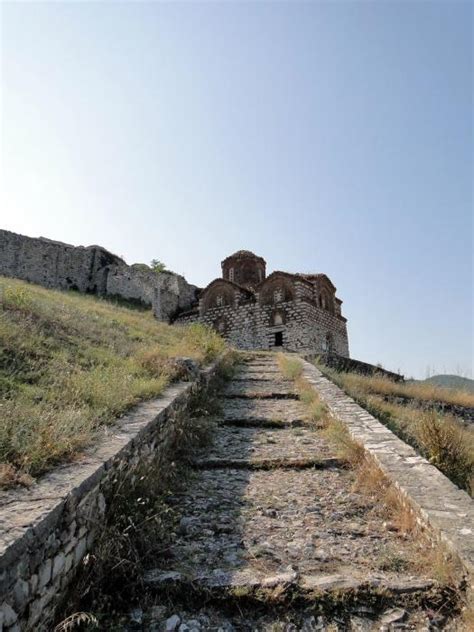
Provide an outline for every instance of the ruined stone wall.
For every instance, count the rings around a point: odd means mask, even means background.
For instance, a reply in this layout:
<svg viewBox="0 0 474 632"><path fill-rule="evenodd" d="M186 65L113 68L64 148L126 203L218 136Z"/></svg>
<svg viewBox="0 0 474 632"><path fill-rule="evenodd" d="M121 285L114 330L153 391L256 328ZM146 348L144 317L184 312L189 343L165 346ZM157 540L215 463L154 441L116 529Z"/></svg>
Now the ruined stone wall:
<svg viewBox="0 0 474 632"><path fill-rule="evenodd" d="M133 485L138 478L136 473L144 467L155 468L166 467L177 457L173 451L182 436L183 424L187 423L187 408L194 393L204 391L213 385L222 359L200 372L196 382L182 382L169 387L160 398L141 404L110 427L90 450L86 451L82 461L63 466L44 476L32 488L20 488L0 492L0 629L4 632L51 632L56 611L87 553L93 551L95 541L100 532L118 481Z"/></svg>
<svg viewBox="0 0 474 632"><path fill-rule="evenodd" d="M106 280L105 269L111 265L126 265L122 259L98 246L77 247L43 238L31 238L0 229L0 274L33 282L48 288L54 288L63 290L74 289L83 292L104 293Z"/></svg>
<svg viewBox="0 0 474 632"><path fill-rule="evenodd" d="M0 275L22 279L50 288L65 290L69 289L98 294L104 296L117 296L125 299L138 301L151 307L158 319L167 321L181 310L189 308L195 300L196 287L187 283L183 277L172 272L156 273L134 265L129 266L119 257L98 246L78 247L42 238L32 238L16 234L8 231L0 230Z"/></svg>
<svg viewBox="0 0 474 632"><path fill-rule="evenodd" d="M302 298L297 298L294 300L266 305L251 302L234 306L212 307L200 315L196 312L188 314L182 319L178 318L177 323L201 322L216 329L234 346L241 349L272 349L275 345L275 334L281 331L283 338L283 348L291 351L320 353L327 350L328 334L331 335L332 350L342 356L349 357L349 351L346 324L344 320ZM274 317L278 314L281 318L281 323Z"/></svg>

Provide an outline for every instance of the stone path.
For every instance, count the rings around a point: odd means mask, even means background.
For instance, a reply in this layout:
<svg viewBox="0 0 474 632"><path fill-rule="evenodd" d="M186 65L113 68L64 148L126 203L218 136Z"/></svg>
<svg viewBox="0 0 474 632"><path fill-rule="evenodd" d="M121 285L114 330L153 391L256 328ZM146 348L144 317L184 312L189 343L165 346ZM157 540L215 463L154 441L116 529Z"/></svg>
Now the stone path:
<svg viewBox="0 0 474 632"><path fill-rule="evenodd" d="M434 580L419 573L415 563L423 553L419 545L387 525L387 509L373 498L356 490L354 473L342 464L320 430L306 420L305 406L299 401L291 382L282 377L275 354L242 354L241 370L222 395L222 414L217 423L213 445L195 454L195 473L185 491L171 499L181 514L178 532L167 557L157 562L144 578L158 605L139 616L141 629L149 630L280 631L315 630L325 631L456 630L435 611L441 600L440 591Z"/></svg>

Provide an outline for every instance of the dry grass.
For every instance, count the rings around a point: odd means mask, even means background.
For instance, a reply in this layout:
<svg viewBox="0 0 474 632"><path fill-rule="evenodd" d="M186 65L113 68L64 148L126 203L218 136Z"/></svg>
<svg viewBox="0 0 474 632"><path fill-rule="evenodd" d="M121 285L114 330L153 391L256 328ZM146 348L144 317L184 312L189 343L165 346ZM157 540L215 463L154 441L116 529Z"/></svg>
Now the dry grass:
<svg viewBox="0 0 474 632"><path fill-rule="evenodd" d="M181 368L174 360L180 356L191 357L199 363L207 363L224 350L224 341L216 334L203 326L175 327L157 322L150 312L142 312L115 305L95 297L49 290L20 281L0 278L0 413L2 420L0 427L0 486L24 483L61 462L73 459L91 442L100 426L112 423L114 419L139 401L158 396L171 381L179 376Z"/></svg>
<svg viewBox="0 0 474 632"><path fill-rule="evenodd" d="M371 388L380 383L385 386L390 381L384 378L369 378L349 373L340 373L319 365L320 370L365 408L405 441L411 445L456 484L472 495L474 494L474 432L472 428L464 426L452 415L438 413L434 410L424 410L412 405L401 405L385 401L383 392L367 391L366 384L370 382Z"/></svg>
<svg viewBox="0 0 474 632"><path fill-rule="evenodd" d="M303 365L301 359L291 357L282 353L278 355L278 360L279 366L284 376L288 379L294 380L300 377L302 373L303 369Z"/></svg>
<svg viewBox="0 0 474 632"><path fill-rule="evenodd" d="M416 399L422 402L442 402L446 404L455 405L466 407L474 407L474 394L468 391L445 388L435 384L429 383L410 383L396 382L382 375L367 376L355 373L345 373L340 375L342 376L347 387L353 390L367 394L376 394L381 395Z"/></svg>
<svg viewBox="0 0 474 632"><path fill-rule="evenodd" d="M413 512L407 504L402 499L400 495L383 472L374 461L363 457L359 462L356 474L356 479L355 488L371 495L385 507L387 511L387 519L390 527L403 534L408 534L413 532L417 527L417 521Z"/></svg>
<svg viewBox="0 0 474 632"><path fill-rule="evenodd" d="M351 437L346 427L343 423L331 416L327 407L321 400L316 390L300 374L294 381L301 401L307 406L307 416L310 421L319 427L323 429L324 434L335 446L338 458L342 459L353 467L358 466L364 459L364 450L362 446Z"/></svg>

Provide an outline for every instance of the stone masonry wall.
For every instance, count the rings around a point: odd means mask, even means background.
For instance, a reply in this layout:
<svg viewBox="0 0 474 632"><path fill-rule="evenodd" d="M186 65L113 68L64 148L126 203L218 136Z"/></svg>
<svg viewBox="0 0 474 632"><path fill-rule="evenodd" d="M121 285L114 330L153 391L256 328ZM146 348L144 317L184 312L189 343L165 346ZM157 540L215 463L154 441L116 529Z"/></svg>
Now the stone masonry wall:
<svg viewBox="0 0 474 632"><path fill-rule="evenodd" d="M71 289L105 296L110 295L138 301L153 308L156 317L162 320L168 320L181 310L189 308L195 300L196 287L187 283L183 277L172 272L157 273L145 270L133 265L129 266L119 257L98 246L78 247L42 238L32 238L16 234L8 231L0 230L0 275L22 279L50 288L65 290Z"/></svg>
<svg viewBox="0 0 474 632"><path fill-rule="evenodd" d="M179 383L168 388L160 398L140 405L109 428L95 447L86 453L81 462L59 467L31 487L0 492L0 631L5 632L49 632L55 616L55 610L73 580L87 553L92 550L108 508L107 499L118 475L132 482L138 466L163 467L172 460L171 447L175 439L178 423L186 419L186 410L192 393L207 389L215 377L220 362L200 372L197 381Z"/></svg>
<svg viewBox="0 0 474 632"><path fill-rule="evenodd" d="M102 248L98 246L77 247L43 238L32 238L16 234L8 231L0 230L0 274L33 282L48 288L54 288L63 290L74 289L84 292L93 292L102 293L105 288L105 278L102 272L108 265L126 265L123 260Z"/></svg>
<svg viewBox="0 0 474 632"><path fill-rule="evenodd" d="M107 277L106 294L113 296L120 296L128 299L137 300L147 305L152 306L156 317L161 320L167 320L175 315L181 310L189 307L194 302L197 288L187 283L184 277L168 271L158 274L154 272L140 269L133 266L111 266Z"/></svg>
<svg viewBox="0 0 474 632"><path fill-rule="evenodd" d="M348 341L345 322L333 314L305 300L297 299L273 305L261 305L257 303L249 303L233 306L212 307L202 315L195 313L187 315L177 323L200 322L217 329L234 347L242 349L269 349L274 347L275 333L282 332L283 338L283 348L292 351L301 351L318 353L324 351L328 332L332 335L334 351L343 356L349 356ZM274 312L280 313L284 321L282 325L272 325Z"/></svg>

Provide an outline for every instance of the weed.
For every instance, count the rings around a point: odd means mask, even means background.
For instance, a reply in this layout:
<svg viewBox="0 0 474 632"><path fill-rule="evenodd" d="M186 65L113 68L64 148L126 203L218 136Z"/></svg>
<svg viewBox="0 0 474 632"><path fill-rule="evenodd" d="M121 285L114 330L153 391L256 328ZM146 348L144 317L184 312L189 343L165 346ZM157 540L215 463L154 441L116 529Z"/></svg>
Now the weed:
<svg viewBox="0 0 474 632"><path fill-rule="evenodd" d="M88 626L97 627L98 623L97 619L92 614L84 612L78 612L72 614L61 622L54 628L54 632L69 632L75 628L83 625L84 624Z"/></svg>
<svg viewBox="0 0 474 632"><path fill-rule="evenodd" d="M283 354L278 354L278 362L281 370L283 374L287 379L294 380L302 375L303 368L303 364L299 358L292 358L287 355Z"/></svg>
<svg viewBox="0 0 474 632"><path fill-rule="evenodd" d="M331 419L331 422L327 424L324 430L325 435L335 446L338 457L348 463L353 467L360 465L364 459L364 450L363 446L353 439L350 435L345 425L337 419Z"/></svg>

